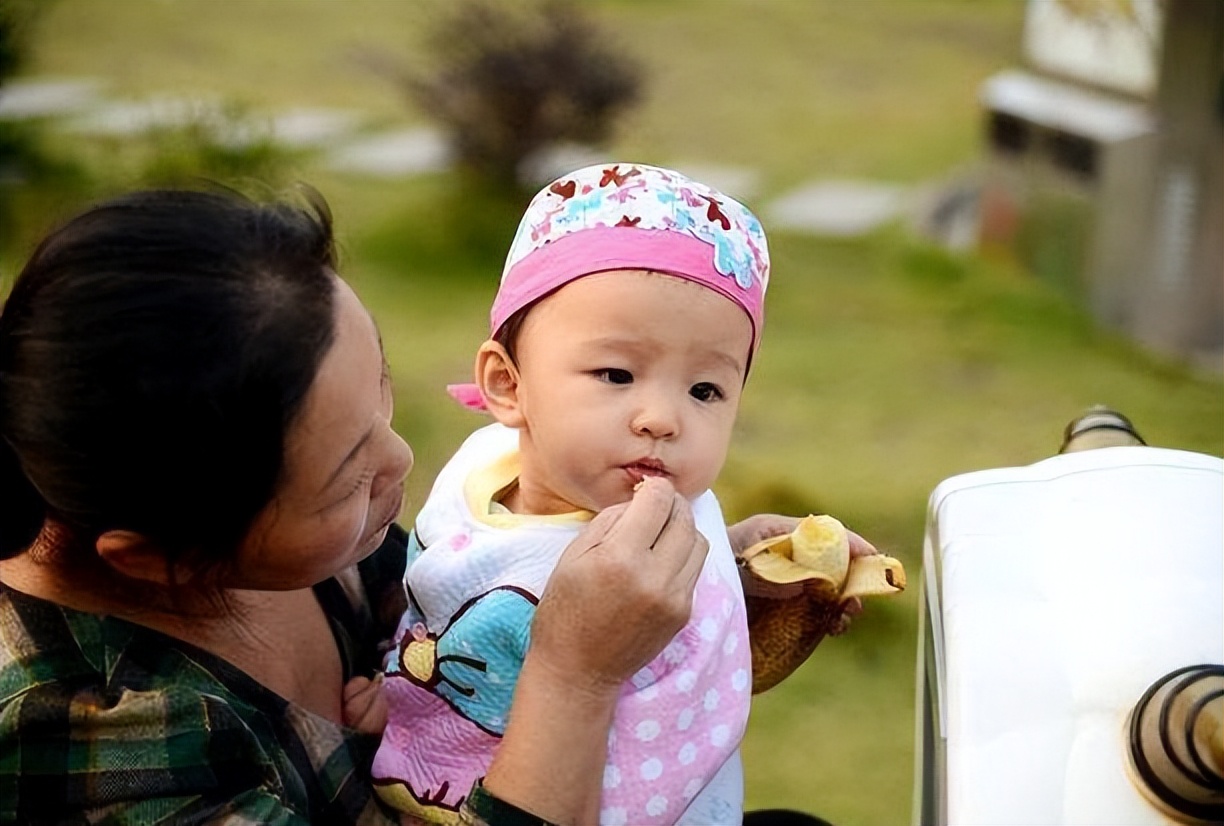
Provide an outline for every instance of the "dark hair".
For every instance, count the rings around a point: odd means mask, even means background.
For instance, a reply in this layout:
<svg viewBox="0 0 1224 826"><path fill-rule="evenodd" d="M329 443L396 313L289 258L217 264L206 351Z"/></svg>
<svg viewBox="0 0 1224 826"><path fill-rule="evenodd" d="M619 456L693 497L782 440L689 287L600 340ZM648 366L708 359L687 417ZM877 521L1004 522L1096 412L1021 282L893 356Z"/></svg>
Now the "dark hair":
<svg viewBox="0 0 1224 826"><path fill-rule="evenodd" d="M536 299L527 305L520 308L510 315L494 333L493 340L502 345L512 362L517 362L516 350L519 337L527 316L532 309L543 299Z"/></svg>
<svg viewBox="0 0 1224 826"><path fill-rule="evenodd" d="M321 195L308 192L309 207L255 203L233 193L157 190L132 193L89 209L43 239L16 280L0 317L0 559L27 548L49 515L67 526L77 539L91 542L111 528L137 531L157 543L171 561L189 553L206 563L222 561L232 553L274 491L282 471L286 431L300 407L334 336L334 247L330 215Z"/></svg>

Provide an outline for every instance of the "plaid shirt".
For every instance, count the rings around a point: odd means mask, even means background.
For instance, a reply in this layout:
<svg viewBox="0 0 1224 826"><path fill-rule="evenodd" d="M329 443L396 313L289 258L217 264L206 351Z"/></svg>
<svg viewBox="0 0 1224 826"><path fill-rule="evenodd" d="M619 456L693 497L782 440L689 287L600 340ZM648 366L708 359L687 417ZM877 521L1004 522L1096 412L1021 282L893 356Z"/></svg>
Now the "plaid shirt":
<svg viewBox="0 0 1224 826"><path fill-rule="evenodd" d="M119 619L76 611L0 586L0 823L45 824L388 824L396 821L376 800L367 778L377 739L340 727L287 702L220 658L184 642ZM382 548L359 566L315 588L331 624L348 676L371 673L380 664L379 642L390 637L403 606L404 533L395 526Z"/></svg>

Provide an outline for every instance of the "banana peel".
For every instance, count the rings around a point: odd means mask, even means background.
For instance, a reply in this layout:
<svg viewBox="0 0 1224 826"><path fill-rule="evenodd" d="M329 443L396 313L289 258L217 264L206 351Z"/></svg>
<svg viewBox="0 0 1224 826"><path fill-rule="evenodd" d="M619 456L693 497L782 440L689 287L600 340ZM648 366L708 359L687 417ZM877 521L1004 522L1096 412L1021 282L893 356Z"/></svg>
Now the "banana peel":
<svg viewBox="0 0 1224 826"><path fill-rule="evenodd" d="M819 642L839 621L844 603L849 599L900 593L906 586L905 570L900 560L881 554L851 558L847 530L834 517L809 515L789 534L764 540L748 548L739 559L757 579L779 584L803 584L803 593L790 599L756 599L750 607L750 638L753 668L753 693L760 693L777 684L803 662Z"/></svg>

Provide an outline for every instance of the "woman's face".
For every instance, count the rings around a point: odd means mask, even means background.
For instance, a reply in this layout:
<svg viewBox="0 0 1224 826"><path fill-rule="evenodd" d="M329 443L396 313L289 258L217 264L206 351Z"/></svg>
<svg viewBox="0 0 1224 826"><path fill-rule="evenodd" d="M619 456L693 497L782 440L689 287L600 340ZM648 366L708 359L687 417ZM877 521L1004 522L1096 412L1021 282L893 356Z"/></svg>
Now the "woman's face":
<svg viewBox="0 0 1224 826"><path fill-rule="evenodd" d="M372 319L351 288L336 277L335 340L322 362L300 412L286 435L284 473L272 500L257 517L238 554L233 575L226 580L231 588L286 590L308 587L365 558L380 545L391 522L398 516L403 500L403 483L414 462L410 447L391 429L392 395L379 336Z"/></svg>

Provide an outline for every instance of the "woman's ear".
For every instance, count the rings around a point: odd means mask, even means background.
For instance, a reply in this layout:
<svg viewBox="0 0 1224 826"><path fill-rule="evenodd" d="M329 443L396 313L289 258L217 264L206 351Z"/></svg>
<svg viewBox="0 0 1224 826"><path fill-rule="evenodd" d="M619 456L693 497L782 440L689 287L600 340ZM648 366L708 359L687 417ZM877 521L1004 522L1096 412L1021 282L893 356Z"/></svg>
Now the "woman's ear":
<svg viewBox="0 0 1224 826"><path fill-rule="evenodd" d="M127 578L167 586L172 583L172 568L163 551L141 533L125 530L112 530L99 535L95 546L99 557L111 568Z"/></svg>
<svg viewBox="0 0 1224 826"><path fill-rule="evenodd" d="M501 424L516 429L524 426L525 420L521 408L519 393L520 385L520 374L511 356L501 344L492 340L486 340L478 350L475 362L475 378L483 396L489 413Z"/></svg>

